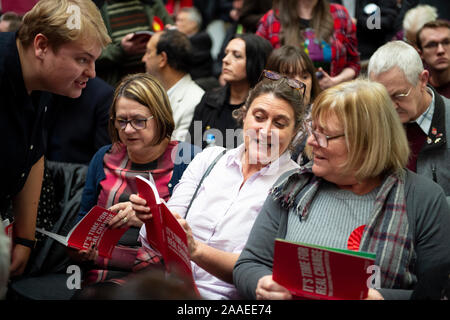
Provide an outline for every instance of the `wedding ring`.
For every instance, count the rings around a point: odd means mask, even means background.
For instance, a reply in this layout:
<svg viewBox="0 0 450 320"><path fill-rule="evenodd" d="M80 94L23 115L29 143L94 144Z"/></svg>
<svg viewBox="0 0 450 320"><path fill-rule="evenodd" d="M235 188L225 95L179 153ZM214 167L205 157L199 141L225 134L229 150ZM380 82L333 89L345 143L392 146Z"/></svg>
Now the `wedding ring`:
<svg viewBox="0 0 450 320"><path fill-rule="evenodd" d="M129 218L125 217L122 219L124 223L127 223L128 219Z"/></svg>

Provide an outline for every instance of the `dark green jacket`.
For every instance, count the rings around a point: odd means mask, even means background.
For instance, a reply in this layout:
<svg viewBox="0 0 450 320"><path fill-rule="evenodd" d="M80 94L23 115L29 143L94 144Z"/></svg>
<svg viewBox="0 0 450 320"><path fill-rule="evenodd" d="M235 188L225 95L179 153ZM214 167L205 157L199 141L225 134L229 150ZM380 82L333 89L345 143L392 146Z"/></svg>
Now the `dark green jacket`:
<svg viewBox="0 0 450 320"><path fill-rule="evenodd" d="M108 45L102 52L102 53L96 62L96 69L98 76L113 86L115 86L120 79L120 66L123 62L125 57L125 53L119 41L115 41ZM164 24L173 24L173 21L169 15L162 1L160 0L155 0L149 1L141 0L146 16L148 17L148 21L152 22L155 15L162 20ZM103 5L100 6L100 11L109 34L111 37L111 27L107 9L108 3L105 1Z"/></svg>

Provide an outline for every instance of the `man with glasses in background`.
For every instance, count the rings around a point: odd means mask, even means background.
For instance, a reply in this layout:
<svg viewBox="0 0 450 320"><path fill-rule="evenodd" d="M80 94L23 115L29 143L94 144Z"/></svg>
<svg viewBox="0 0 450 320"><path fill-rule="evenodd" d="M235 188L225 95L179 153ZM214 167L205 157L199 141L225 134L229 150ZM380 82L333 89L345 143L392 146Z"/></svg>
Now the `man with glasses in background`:
<svg viewBox="0 0 450 320"><path fill-rule="evenodd" d="M443 20L436 20L425 24L417 33L417 45L422 59L427 69L430 73L429 84L433 86L438 93L450 99L450 22Z"/></svg>
<svg viewBox="0 0 450 320"><path fill-rule="evenodd" d="M391 98L402 123L405 127L411 150L409 161L407 167L411 170L435 180L444 190L450 204L450 154L448 136L450 128L450 100L438 94L434 88L428 84L429 72L423 68L422 60L415 48L402 41L393 41L382 46L371 56L368 67L368 73L370 80L377 81L385 86Z"/></svg>

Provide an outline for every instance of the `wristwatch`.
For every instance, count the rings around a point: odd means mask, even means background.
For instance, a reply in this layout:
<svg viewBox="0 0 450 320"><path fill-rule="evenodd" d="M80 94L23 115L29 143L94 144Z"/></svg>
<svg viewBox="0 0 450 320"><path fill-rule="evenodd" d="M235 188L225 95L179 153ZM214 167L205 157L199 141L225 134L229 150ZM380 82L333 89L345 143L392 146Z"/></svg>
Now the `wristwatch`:
<svg viewBox="0 0 450 320"><path fill-rule="evenodd" d="M19 237L15 237L14 239L14 243L22 245L28 247L33 250L34 249L35 249L37 241L35 240L31 240Z"/></svg>

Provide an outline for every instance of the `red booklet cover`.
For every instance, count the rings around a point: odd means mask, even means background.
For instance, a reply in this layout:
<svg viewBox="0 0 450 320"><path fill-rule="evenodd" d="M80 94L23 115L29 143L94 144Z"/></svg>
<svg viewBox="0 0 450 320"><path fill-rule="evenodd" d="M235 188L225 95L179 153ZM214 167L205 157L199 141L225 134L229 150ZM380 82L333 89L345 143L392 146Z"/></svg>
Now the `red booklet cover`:
<svg viewBox="0 0 450 320"><path fill-rule="evenodd" d="M153 31L136 31L138 32L134 32L133 35L130 39L132 41L136 41L143 42L147 43L154 33Z"/></svg>
<svg viewBox="0 0 450 320"><path fill-rule="evenodd" d="M113 250L116 244L126 231L129 228L123 228L113 229L107 228L106 224L117 214L99 206L94 206L70 231L67 236L62 236L37 227L36 230L50 237L67 246L78 249L87 249L95 245L98 250L99 256L110 258Z"/></svg>
<svg viewBox="0 0 450 320"><path fill-rule="evenodd" d="M273 280L287 288L296 297L305 299L339 300L357 300L367 298L368 288L367 281L372 272L368 272L368 267L374 264L375 258L375 254L313 245L302 243L297 243L276 239L274 251L273 274Z"/></svg>
<svg viewBox="0 0 450 320"><path fill-rule="evenodd" d="M4 229L5 234L10 240L10 247L12 250L13 244L13 229L14 223L9 221L9 219L6 219L2 221L2 225Z"/></svg>
<svg viewBox="0 0 450 320"><path fill-rule="evenodd" d="M2 221L4 229L5 234L11 239L12 239L13 233L13 222L9 222L9 219L6 219Z"/></svg>
<svg viewBox="0 0 450 320"><path fill-rule="evenodd" d="M170 273L174 272L186 278L196 290L195 283L192 272L187 237L186 233L160 197L155 185L151 182L141 176L137 176L136 180L139 196L147 201L147 206L150 207L153 218L145 223L147 235L147 239L150 245L161 253L166 267L166 271Z"/></svg>

